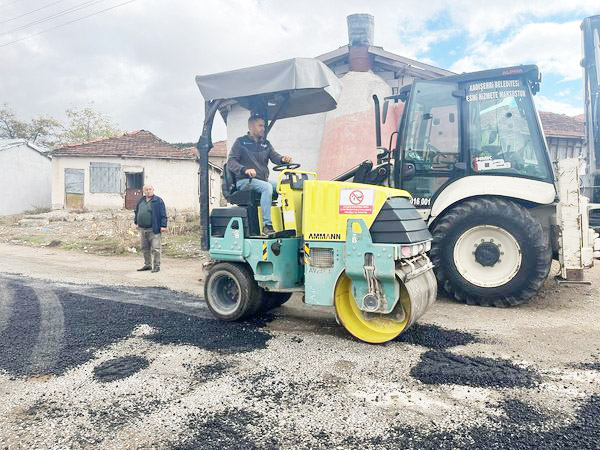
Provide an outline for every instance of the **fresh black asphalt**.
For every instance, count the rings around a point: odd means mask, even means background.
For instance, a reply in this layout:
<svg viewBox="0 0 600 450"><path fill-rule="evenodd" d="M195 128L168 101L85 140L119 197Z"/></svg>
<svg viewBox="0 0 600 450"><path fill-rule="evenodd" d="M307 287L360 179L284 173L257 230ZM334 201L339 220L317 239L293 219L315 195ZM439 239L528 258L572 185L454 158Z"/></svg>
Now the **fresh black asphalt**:
<svg viewBox="0 0 600 450"><path fill-rule="evenodd" d="M264 347L271 336L260 328L262 322L227 323L214 320L210 317L202 299L194 296L158 288L127 288L57 284L0 274L0 280L10 293L12 300L4 330L0 330L0 369L14 375L33 375L60 374L70 368L79 366L92 358L94 350L106 347L129 336L138 325L147 324L154 328L156 332L144 338L164 344L188 344L219 352L245 352ZM52 366L45 367L32 363L32 356L38 344L45 345L47 340L40 336L41 326L40 302L34 290L52 290L63 307L55 311L63 316L61 321L64 325L61 342L56 343L61 348L53 349L59 356Z"/></svg>
<svg viewBox="0 0 600 450"><path fill-rule="evenodd" d="M142 338L168 345L191 345L222 354L243 353L265 348L272 337L260 319L236 324L212 320L202 298L163 289L89 286L41 281L14 275L0 274L0 365L0 370L16 377L35 375L59 375L92 359L94 352L130 336L136 327L142 324L151 326L154 332ZM295 441L293 436L278 436L277 423L255 411L231 408L219 412L207 411L189 418L190 435L177 448L279 448L282 441L299 448L331 447L356 448L490 448L588 449L597 448L600 441L600 397L593 395L579 400L574 419L567 424L556 422L547 413L523 399L511 397L510 388L537 389L544 378L533 368L523 368L508 360L468 357L453 353L453 348L478 342L479 337L457 330L449 330L433 325L417 325L390 345L399 347L413 345L425 348L418 363L410 370L411 376L425 386L442 385L474 386L503 391L506 396L494 426L467 423L457 432L424 430L404 425L391 425L384 434L369 439L352 435L340 436L334 432L321 431L308 442ZM145 369L149 363L141 354L105 361L94 369L96 381L107 383ZM293 383L275 390L270 373L260 377L250 377L245 382L256 397L269 397L274 405L310 401L295 394ZM194 375L207 380L221 377L230 368L224 363L214 363L198 368ZM587 361L578 366L583 369L598 370L598 361ZM314 383L314 391L328 388Z"/></svg>

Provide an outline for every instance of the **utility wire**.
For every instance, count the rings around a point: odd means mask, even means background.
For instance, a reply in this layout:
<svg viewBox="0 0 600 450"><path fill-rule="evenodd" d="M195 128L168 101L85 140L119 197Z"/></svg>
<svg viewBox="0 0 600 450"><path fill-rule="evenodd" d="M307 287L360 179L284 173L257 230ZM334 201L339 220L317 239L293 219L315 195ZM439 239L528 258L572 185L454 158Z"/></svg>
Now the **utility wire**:
<svg viewBox="0 0 600 450"><path fill-rule="evenodd" d="M119 4L96 12L64 23L41 31L27 36L4 44L0 45L0 48L25 40L30 38L44 33L79 21L101 13L107 11L111 10L124 5L125 5L133 2L137 0L130 0Z"/></svg>
<svg viewBox="0 0 600 450"><path fill-rule="evenodd" d="M66 0L58 0L54 2L34 10L6 20L2 21L0 21L0 25L17 19L33 13L49 7L58 3L65 1Z"/></svg>
<svg viewBox="0 0 600 450"><path fill-rule="evenodd" d="M81 4L67 9L43 18L37 20L14 28L0 33L0 37L1 36L15 32L23 29L28 28L34 25L45 22L64 15L89 7L106 0L89 0Z"/></svg>
<svg viewBox="0 0 600 450"><path fill-rule="evenodd" d="M2 7L8 6L14 3L16 3L21 0L15 0L11 2L10 2L0 5L0 9Z"/></svg>

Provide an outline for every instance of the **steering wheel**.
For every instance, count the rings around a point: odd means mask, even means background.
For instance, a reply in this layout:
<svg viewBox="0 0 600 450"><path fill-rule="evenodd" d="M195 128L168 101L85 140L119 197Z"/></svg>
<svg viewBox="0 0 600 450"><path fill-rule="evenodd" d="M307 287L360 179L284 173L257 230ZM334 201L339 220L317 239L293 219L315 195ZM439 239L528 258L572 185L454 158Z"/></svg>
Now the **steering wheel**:
<svg viewBox="0 0 600 450"><path fill-rule="evenodd" d="M300 164L296 163L287 163L285 164L280 164L273 167L273 171L282 171L287 169L292 170L296 169L300 167Z"/></svg>

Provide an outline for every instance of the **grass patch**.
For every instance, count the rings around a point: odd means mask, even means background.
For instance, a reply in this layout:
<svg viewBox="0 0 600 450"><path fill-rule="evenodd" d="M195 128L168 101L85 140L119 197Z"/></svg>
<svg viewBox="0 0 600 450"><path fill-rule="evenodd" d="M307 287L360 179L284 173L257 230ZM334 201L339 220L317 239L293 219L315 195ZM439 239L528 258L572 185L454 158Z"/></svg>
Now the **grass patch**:
<svg viewBox="0 0 600 450"><path fill-rule="evenodd" d="M172 235L167 235L162 237L162 254L166 256L178 258L187 258L200 256L202 254L200 244L200 238L198 233L190 233L192 234Z"/></svg>
<svg viewBox="0 0 600 450"><path fill-rule="evenodd" d="M19 243L26 245L39 247L40 246L47 245L51 240L47 234L43 235L25 235L12 238L15 241L19 241Z"/></svg>

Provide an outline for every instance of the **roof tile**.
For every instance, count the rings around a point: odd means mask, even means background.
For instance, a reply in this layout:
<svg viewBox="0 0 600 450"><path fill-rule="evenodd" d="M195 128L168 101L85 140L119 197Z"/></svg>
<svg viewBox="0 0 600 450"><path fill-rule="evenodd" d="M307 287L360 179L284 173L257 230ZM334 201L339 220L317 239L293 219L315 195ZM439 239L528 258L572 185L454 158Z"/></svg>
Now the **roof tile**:
<svg viewBox="0 0 600 450"><path fill-rule="evenodd" d="M82 144L64 147L58 149L51 153L54 156L101 156L124 157L156 158L179 159L195 159L197 153L195 147L180 148L170 144L162 140L150 132L145 130L141 130L120 136Z"/></svg>
<svg viewBox="0 0 600 450"><path fill-rule="evenodd" d="M546 136L561 137L577 137L584 138L585 132L584 121L578 116L573 117L562 114L558 114L550 112L544 112L540 111L539 113L543 128Z"/></svg>

